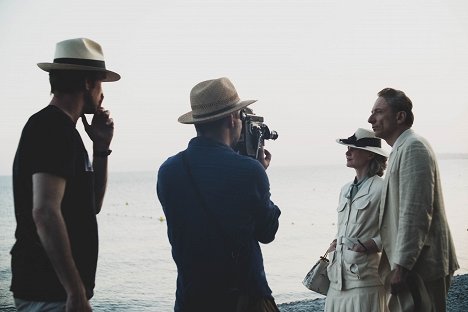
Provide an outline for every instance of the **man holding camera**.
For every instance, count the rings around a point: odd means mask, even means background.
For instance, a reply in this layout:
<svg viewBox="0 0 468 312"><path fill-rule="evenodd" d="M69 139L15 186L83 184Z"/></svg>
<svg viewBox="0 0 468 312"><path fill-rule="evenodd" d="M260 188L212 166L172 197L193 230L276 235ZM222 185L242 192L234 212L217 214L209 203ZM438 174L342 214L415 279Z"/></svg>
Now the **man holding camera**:
<svg viewBox="0 0 468 312"><path fill-rule="evenodd" d="M271 154L261 147L258 160L233 151L242 133L241 111L256 100L241 101L230 79L220 78L201 82L193 88L190 95L192 111L179 117L178 121L185 124L194 124L198 135L190 141L187 149L166 160L158 171L157 193L167 219L169 241L172 246L172 254L178 270L175 311L278 311L266 279L259 242L268 243L274 240L279 224L280 209L270 200L269 181L265 171L271 161Z"/></svg>

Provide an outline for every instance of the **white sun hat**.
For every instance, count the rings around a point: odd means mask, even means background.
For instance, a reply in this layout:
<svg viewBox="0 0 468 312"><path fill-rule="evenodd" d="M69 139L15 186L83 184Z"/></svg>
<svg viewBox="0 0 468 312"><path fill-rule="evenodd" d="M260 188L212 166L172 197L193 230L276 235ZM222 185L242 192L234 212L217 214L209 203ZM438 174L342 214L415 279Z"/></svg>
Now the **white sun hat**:
<svg viewBox="0 0 468 312"><path fill-rule="evenodd" d="M120 75L112 71L106 69L103 52L101 46L95 41L85 38L77 38L62 41L57 43L56 46L55 54L53 63L37 63L38 67L47 72L58 70L70 70L93 71L102 72L106 73L106 77L103 81L109 82L120 80Z"/></svg>
<svg viewBox="0 0 468 312"><path fill-rule="evenodd" d="M361 128L358 128L354 134L346 139L336 139L337 143L355 148L369 151L383 156L388 157L388 153L383 149L381 147L381 139L375 136L373 131Z"/></svg>

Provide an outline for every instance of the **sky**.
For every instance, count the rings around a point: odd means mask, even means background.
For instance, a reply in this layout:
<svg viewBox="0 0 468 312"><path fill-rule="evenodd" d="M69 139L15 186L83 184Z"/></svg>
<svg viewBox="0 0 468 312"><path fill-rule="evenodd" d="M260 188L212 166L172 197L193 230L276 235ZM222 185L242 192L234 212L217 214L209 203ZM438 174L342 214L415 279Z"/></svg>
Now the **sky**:
<svg viewBox="0 0 468 312"><path fill-rule="evenodd" d="M14 155L22 129L29 116L49 104L51 97L47 74L35 65L40 62L52 62L56 43L69 38L86 37L101 43L108 68L122 75L121 81L103 84L105 98L103 106L110 110L115 123L115 131L109 165L110 171L156 170L166 158L185 148L189 139L195 135L194 126L178 124L177 118L190 110L189 92L200 81L222 77L230 78L242 99L258 99L251 107L257 115L263 116L268 127L280 133L277 141L266 141L266 147L273 155L272 166L344 164L345 147L336 143L336 138L350 137L358 127L370 128L367 118L380 90L388 86L402 90L413 100L415 119L413 130L428 138L437 154L468 153L468 2L464 0L387 1L237 0L99 1L66 1L0 0L0 111L2 118L0 125L0 175L10 175ZM77 127L90 151L90 142L79 123Z"/></svg>

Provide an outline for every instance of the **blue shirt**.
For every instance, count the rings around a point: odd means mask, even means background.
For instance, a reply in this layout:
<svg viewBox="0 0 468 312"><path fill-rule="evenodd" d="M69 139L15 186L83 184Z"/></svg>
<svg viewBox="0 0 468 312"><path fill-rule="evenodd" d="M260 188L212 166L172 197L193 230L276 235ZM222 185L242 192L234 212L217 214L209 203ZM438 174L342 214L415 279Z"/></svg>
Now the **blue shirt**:
<svg viewBox="0 0 468 312"><path fill-rule="evenodd" d="M259 242L266 243L273 241L278 228L279 208L270 200L269 183L264 167L257 160L237 153L228 146L205 137L197 137L190 140L186 153L194 180L203 197L206 207L202 207L201 202L193 186L183 162L181 153L169 158L158 170L157 193L166 216L169 240L172 246L172 253L178 272L175 310L183 309L195 297L201 300L223 295L235 286L239 287L243 293L259 297L271 297L271 292L266 279ZM239 252L239 265L233 264L233 253ZM211 212L212 217L206 214L206 208Z"/></svg>

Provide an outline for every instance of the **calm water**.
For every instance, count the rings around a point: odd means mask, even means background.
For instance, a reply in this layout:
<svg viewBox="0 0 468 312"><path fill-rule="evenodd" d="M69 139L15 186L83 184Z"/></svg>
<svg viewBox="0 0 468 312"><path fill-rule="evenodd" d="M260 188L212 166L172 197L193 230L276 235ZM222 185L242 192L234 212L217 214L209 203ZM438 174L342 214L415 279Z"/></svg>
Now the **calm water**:
<svg viewBox="0 0 468 312"><path fill-rule="evenodd" d="M92 300L93 308L97 311L170 311L173 306L175 288L176 270L171 257L162 210L155 196L155 172L140 172L136 173L111 173L103 210L98 217L100 229L100 251L95 296ZM282 210L279 230L275 242L262 246L267 276L277 302L281 303L320 297L304 288L301 283L303 277L317 259L325 250L335 234L335 225L337 197L342 185L353 178L353 170L344 166L298 167L274 167L268 168L273 200ZM441 171L448 218L457 249L458 258L462 267L457 273L468 273L468 188L468 159L439 160ZM10 280L9 251L14 241L15 224L12 200L10 177L0 177L0 310L12 306L11 294L8 289Z"/></svg>

